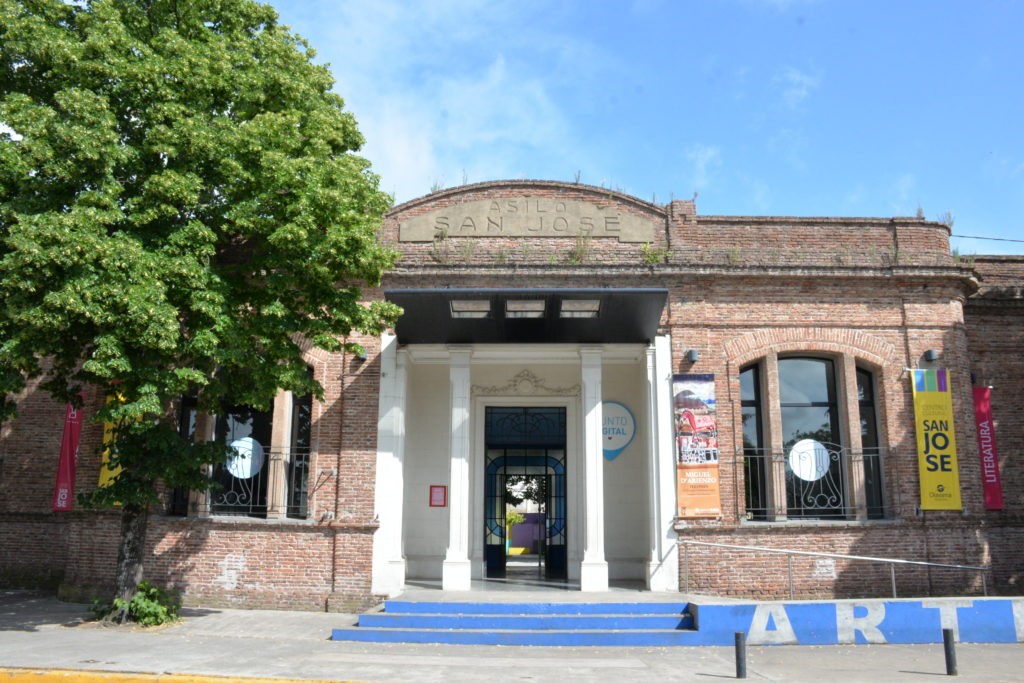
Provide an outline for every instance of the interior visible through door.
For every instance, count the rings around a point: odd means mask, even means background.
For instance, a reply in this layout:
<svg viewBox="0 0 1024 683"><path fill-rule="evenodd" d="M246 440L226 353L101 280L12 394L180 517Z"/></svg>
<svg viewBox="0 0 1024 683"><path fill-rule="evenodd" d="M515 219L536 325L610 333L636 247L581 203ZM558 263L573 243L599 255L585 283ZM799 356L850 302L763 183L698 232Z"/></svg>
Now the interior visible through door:
<svg viewBox="0 0 1024 683"><path fill-rule="evenodd" d="M561 580L567 578L566 426L565 407L518 407L488 406L485 413L485 436L486 452L484 504L484 539L486 575L489 579L516 576Z"/></svg>

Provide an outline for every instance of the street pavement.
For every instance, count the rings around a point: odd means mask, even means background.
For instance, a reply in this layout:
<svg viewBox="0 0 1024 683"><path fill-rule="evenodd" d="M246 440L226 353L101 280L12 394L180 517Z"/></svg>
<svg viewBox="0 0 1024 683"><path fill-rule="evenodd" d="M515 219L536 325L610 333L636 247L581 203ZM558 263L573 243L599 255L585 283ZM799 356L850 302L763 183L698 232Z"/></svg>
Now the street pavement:
<svg viewBox="0 0 1024 683"><path fill-rule="evenodd" d="M0 683L60 681L67 683L149 683L156 680L181 683L292 679L330 681L502 682L507 681L700 681L709 682L736 677L735 651L730 647L648 648L525 647L373 644L330 642L331 629L354 624L355 615L308 612L186 608L180 622L166 627L104 627L93 621L86 605L60 602L44 592L0 591ZM856 681L882 682L955 680L969 682L1024 681L1024 644L956 644L958 678L947 677L943 645L796 646L747 647L748 680L809 682Z"/></svg>

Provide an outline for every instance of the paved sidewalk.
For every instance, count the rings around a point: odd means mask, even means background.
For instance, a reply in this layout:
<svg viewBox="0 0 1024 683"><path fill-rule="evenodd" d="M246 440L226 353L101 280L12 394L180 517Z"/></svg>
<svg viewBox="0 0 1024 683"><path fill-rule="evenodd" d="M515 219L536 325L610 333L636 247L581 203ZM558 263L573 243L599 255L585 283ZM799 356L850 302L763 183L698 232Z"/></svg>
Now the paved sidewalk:
<svg viewBox="0 0 1024 683"><path fill-rule="evenodd" d="M183 622L165 628L106 628L90 622L87 606L60 602L45 594L20 591L0 591L0 681L142 683L158 680L176 683L255 679L291 679L343 681L560 681L710 681L735 678L733 648L547 648L339 643L327 640L332 628L354 623L355 615L218 609L185 609ZM865 681L869 682L954 680L970 682L1024 680L1024 644L957 644L959 677L947 678L942 645L785 646L748 648L748 679L766 681Z"/></svg>

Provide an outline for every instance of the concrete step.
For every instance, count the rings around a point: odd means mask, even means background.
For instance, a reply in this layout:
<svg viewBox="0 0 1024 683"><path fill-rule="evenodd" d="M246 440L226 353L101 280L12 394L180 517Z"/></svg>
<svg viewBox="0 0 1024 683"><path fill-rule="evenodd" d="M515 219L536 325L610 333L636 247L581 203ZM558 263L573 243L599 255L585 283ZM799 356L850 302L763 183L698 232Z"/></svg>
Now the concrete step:
<svg viewBox="0 0 1024 683"><path fill-rule="evenodd" d="M661 646L695 644L692 618L685 602L588 603L572 602L453 602L389 600L384 603L383 610L361 614L356 627L333 629L332 639L363 642L388 642L454 644L565 646Z"/></svg>
<svg viewBox="0 0 1024 683"><path fill-rule="evenodd" d="M402 614L381 612L361 615L359 619L359 627L383 628L493 630L676 630L693 628L693 621L691 615L607 614Z"/></svg>
<svg viewBox="0 0 1024 683"><path fill-rule="evenodd" d="M341 641L438 644L549 646L682 646L702 644L696 631L687 630L661 630L653 631L631 630L469 630L403 629L353 627L345 629L334 629L331 639Z"/></svg>

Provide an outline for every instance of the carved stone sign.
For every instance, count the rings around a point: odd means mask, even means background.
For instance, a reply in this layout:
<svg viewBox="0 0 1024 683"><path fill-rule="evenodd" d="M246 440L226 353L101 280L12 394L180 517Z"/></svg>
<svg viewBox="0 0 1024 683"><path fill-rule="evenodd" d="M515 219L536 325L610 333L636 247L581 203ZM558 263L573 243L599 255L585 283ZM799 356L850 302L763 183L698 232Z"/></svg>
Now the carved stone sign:
<svg viewBox="0 0 1024 683"><path fill-rule="evenodd" d="M582 235L594 237L615 237L621 242L650 242L654 240L656 227L653 221L622 211L615 207L604 208L582 201L532 197L521 197L474 201L443 208L400 222L399 240L403 242L427 242L446 237L576 237Z"/></svg>

